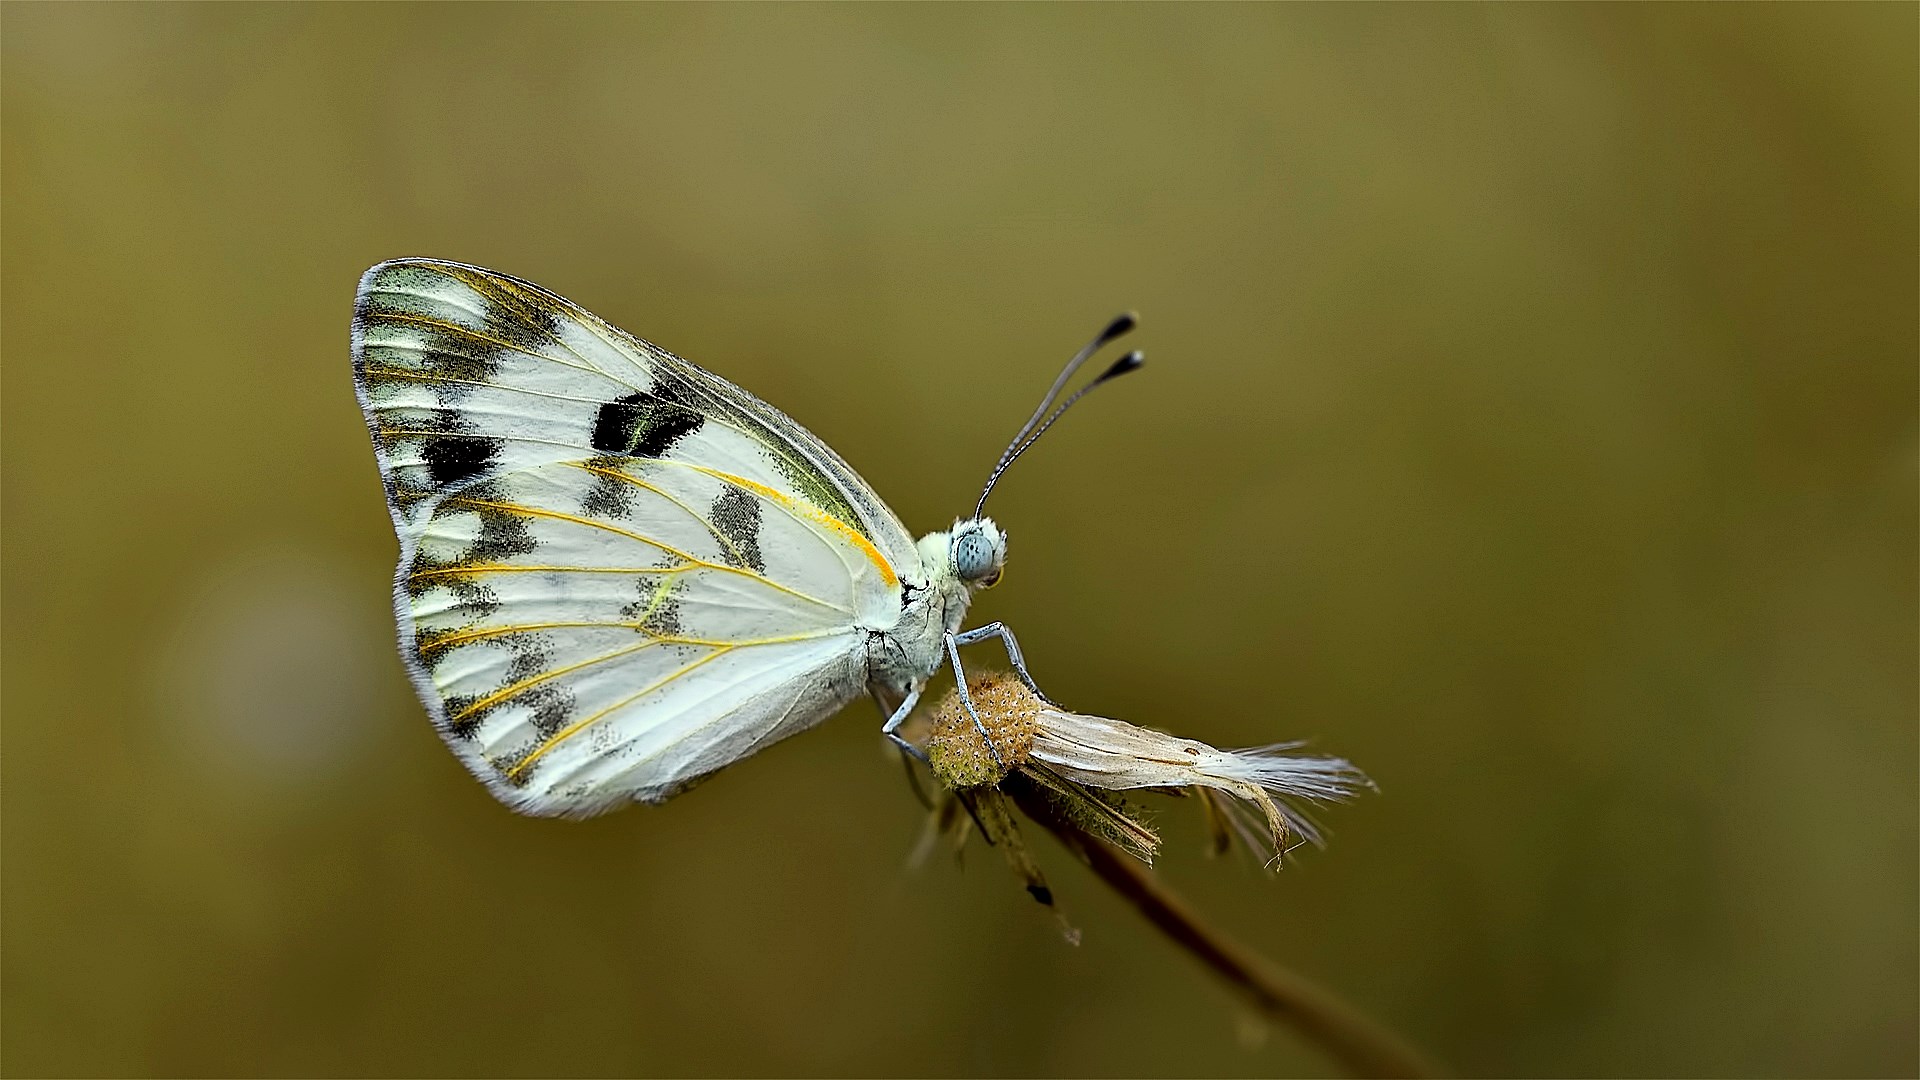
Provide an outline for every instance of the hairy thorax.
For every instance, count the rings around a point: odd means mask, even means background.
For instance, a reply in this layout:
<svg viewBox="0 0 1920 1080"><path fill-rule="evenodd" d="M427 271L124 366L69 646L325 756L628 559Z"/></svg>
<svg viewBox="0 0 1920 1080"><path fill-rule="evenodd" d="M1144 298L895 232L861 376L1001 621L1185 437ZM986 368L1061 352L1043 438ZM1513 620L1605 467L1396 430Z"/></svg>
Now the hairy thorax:
<svg viewBox="0 0 1920 1080"><path fill-rule="evenodd" d="M929 575L925 583L903 582L901 609L892 626L868 628L867 675L870 685L901 694L926 681L940 667L944 657L944 635L959 629L971 600L972 590L954 574L947 552L947 532L933 532L918 543Z"/></svg>

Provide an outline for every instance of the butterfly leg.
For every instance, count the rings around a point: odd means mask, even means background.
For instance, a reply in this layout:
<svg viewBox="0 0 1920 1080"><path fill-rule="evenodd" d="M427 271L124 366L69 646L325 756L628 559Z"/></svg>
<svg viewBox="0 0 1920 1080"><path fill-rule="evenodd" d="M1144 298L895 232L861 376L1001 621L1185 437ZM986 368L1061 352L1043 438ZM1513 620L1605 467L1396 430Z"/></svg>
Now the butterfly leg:
<svg viewBox="0 0 1920 1080"><path fill-rule="evenodd" d="M920 747L910 742L893 732L885 732L886 737L905 755L917 760L923 764L930 765L927 753Z"/></svg>
<svg viewBox="0 0 1920 1080"><path fill-rule="evenodd" d="M913 686L901 704L893 711L884 724L882 733L891 736L910 714L920 699L925 683L923 682ZM902 741L895 737L896 742Z"/></svg>
<svg viewBox="0 0 1920 1080"><path fill-rule="evenodd" d="M967 686L967 678L957 649L967 634L957 635L949 631L944 636L944 641L954 675L956 689L962 705L983 739L997 766L1004 766L1004 762L991 735L987 731L972 702ZM971 640L981 640L976 636Z"/></svg>
<svg viewBox="0 0 1920 1080"><path fill-rule="evenodd" d="M997 621L951 636L954 644L967 645L996 637L1002 641L1010 662L1016 673L1029 690L1049 705L1056 705L1037 685L1028 672L1016 640L1010 629L1003 623ZM957 659L954 667L958 674Z"/></svg>
<svg viewBox="0 0 1920 1080"><path fill-rule="evenodd" d="M924 750L896 734L895 730L910 712L917 699L917 690L907 697L900 709L890 712L886 704L877 691L871 693L872 699L887 720L882 732L901 752L904 759L909 757L928 765L928 759ZM916 794L920 794L916 780L914 780ZM912 773L909 767L910 779Z"/></svg>

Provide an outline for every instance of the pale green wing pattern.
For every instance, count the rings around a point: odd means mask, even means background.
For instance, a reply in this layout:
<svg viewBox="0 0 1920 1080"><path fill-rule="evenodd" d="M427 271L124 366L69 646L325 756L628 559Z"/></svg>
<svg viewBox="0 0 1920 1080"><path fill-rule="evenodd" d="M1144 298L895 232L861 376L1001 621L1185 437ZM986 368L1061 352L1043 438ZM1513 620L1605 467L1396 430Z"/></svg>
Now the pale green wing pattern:
<svg viewBox="0 0 1920 1080"><path fill-rule="evenodd" d="M404 259L374 267L363 279L354 315L354 371L402 549L395 590L402 653L428 712L459 757L508 804L527 813L585 815L638 799L657 801L754 750L820 721L864 690L866 631L898 613L903 585L922 578L911 536L866 484L817 438L759 399L529 283L465 265Z"/></svg>

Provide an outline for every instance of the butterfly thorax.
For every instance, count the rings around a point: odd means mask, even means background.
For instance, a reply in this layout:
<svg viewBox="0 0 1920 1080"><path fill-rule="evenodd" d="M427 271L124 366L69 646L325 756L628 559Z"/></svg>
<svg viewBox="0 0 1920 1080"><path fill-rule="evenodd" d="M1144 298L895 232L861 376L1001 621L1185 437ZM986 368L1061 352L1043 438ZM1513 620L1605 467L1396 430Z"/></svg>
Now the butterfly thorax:
<svg viewBox="0 0 1920 1080"><path fill-rule="evenodd" d="M889 627L873 629L868 651L868 682L900 694L927 681L944 660L944 635L959 631L975 592L997 581L1005 550L1004 537L990 519L956 522L954 529L930 532L915 544L927 577L924 583L903 582L899 618Z"/></svg>

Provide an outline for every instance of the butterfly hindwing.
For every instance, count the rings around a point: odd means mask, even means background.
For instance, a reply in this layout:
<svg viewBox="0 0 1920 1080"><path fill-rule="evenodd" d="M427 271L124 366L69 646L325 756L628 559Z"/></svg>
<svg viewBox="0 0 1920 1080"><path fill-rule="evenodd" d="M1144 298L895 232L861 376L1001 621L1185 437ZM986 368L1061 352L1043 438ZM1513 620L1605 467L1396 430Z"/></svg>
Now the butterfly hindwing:
<svg viewBox="0 0 1920 1080"><path fill-rule="evenodd" d="M607 476L672 472L663 462L631 462L583 468L570 462L539 467L468 488L437 504L399 581L402 618L411 621L414 665L439 700L441 728L462 758L512 804L536 812L589 813L634 797L658 799L762 744L825 717L860 690L860 636L850 625L852 581L829 542L751 493L742 497L760 518L754 531L729 531L694 503L700 484L633 486L619 513L583 514L563 507L606 497L594 490ZM736 505L733 489L717 485L710 504Z"/></svg>
<svg viewBox="0 0 1920 1080"><path fill-rule="evenodd" d="M659 799L761 746L820 721L863 689L861 615L898 607L902 574L918 572L911 537L858 476L810 433L749 394L523 281L458 264L409 259L376 267L364 277L355 315L355 373L403 551L395 588L403 652L428 710L457 754L511 806L543 815L596 813L632 798Z"/></svg>

